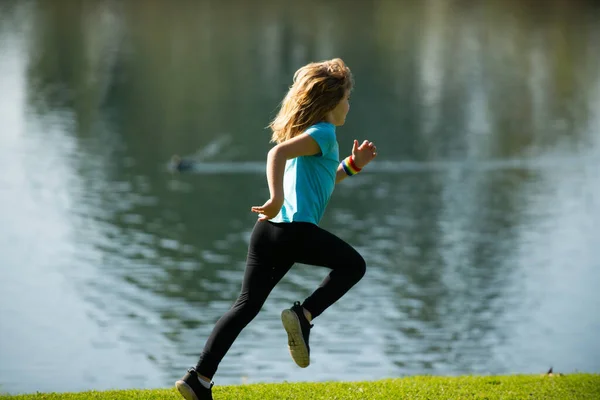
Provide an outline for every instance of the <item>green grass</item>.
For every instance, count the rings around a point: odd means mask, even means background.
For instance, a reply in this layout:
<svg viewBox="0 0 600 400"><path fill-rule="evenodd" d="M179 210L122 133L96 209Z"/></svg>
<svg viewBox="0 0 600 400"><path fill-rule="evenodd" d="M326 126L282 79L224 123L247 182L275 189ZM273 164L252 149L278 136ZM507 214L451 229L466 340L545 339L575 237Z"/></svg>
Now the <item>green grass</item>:
<svg viewBox="0 0 600 400"><path fill-rule="evenodd" d="M292 399L321 400L422 399L555 399L565 400L578 399L600 399L600 374L575 374L563 376L533 375L501 376L425 377L414 377L364 382L289 383L240 385L234 386L214 386L213 393L215 400L242 400L276 400ZM150 400L167 399L182 400L175 388L154 390L93 391L78 393L42 393L14 396L0 395L0 399L13 400L44 399L66 399L71 400L88 399L115 400L146 399Z"/></svg>

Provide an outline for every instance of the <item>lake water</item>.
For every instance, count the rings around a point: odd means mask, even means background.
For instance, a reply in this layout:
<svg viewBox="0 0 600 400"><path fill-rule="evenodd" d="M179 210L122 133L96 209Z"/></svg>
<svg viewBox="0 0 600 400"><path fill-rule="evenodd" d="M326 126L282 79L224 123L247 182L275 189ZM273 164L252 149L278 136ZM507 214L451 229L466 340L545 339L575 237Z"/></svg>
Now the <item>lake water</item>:
<svg viewBox="0 0 600 400"><path fill-rule="evenodd" d="M298 264L275 289L257 318L243 331L214 376L218 385L257 382L353 380L418 375L543 373L552 365L557 372L600 372L600 9L594 1L553 1L541 8L533 1L326 1L131 2L108 1L1 1L0 14L0 392L73 391L96 389L170 387L197 358L216 320L231 306L240 288L249 235L256 217L249 210L269 196L263 167L270 144L267 127L297 68L310 61L342 57L354 71L356 87L346 125L337 130L342 155L350 152L353 138L375 141L380 157L361 174L338 185L321 225L354 245L368 261L366 277L316 321L311 338L312 366L300 370L290 359L279 312L312 293L327 271ZM173 153L199 160L196 170L178 175L166 168Z"/></svg>

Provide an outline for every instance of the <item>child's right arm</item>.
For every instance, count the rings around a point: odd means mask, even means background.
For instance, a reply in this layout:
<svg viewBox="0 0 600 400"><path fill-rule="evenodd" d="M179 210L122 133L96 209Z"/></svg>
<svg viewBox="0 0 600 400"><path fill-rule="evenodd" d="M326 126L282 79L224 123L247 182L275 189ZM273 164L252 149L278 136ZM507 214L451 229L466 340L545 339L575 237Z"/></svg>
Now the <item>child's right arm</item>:
<svg viewBox="0 0 600 400"><path fill-rule="evenodd" d="M263 215L258 219L263 220L271 219L276 216L279 212L284 202L283 179L285 169L286 161L301 156L308 156L318 154L321 152L319 145L310 135L304 133L277 145L270 150L268 154L266 171L268 184L270 193L270 199L262 206L253 206L250 210Z"/></svg>

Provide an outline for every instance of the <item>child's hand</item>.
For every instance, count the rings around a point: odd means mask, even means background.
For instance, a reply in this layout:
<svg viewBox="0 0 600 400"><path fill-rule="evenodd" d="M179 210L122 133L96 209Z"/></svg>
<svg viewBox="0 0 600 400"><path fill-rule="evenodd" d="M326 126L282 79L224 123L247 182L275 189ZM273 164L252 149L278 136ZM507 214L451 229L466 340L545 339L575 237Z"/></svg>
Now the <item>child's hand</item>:
<svg viewBox="0 0 600 400"><path fill-rule="evenodd" d="M262 221L274 218L278 214L281 209L283 205L283 199L279 200L274 199L270 199L262 206L253 206L250 211L261 214L263 215L258 218Z"/></svg>
<svg viewBox="0 0 600 400"><path fill-rule="evenodd" d="M377 151L376 147L373 143L366 140L359 146L357 140L354 140L352 151L353 158L355 163L358 168L363 168L377 156Z"/></svg>

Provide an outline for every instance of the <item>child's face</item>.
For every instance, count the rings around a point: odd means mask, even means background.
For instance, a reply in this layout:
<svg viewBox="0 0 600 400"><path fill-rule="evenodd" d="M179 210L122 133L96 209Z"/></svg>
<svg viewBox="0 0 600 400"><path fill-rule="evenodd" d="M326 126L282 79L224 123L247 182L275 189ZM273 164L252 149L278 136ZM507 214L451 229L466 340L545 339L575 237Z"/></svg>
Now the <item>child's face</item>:
<svg viewBox="0 0 600 400"><path fill-rule="evenodd" d="M340 126L344 125L346 117L349 111L350 106L349 103L350 92L346 92L346 93L342 99L333 110L329 112L327 116L327 120L336 126Z"/></svg>

